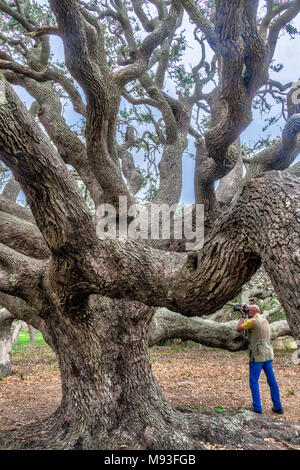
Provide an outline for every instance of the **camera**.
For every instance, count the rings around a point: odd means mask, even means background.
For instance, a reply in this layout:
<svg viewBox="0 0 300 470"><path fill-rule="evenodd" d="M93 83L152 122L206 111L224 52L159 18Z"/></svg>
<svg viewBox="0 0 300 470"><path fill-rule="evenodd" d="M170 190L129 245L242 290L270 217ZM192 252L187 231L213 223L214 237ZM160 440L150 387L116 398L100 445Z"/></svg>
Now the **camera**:
<svg viewBox="0 0 300 470"><path fill-rule="evenodd" d="M237 305L234 306L233 310L236 311L240 311L244 313L246 315L248 315L249 311L249 309L247 305L245 303L243 306Z"/></svg>

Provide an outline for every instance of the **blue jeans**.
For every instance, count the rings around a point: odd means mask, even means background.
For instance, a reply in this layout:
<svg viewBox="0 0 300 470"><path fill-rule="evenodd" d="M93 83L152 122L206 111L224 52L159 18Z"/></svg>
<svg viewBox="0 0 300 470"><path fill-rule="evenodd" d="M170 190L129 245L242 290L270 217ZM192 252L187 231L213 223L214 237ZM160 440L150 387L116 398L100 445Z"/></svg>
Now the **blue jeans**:
<svg viewBox="0 0 300 470"><path fill-rule="evenodd" d="M280 401L280 394L278 385L274 375L272 364L272 360L261 362L249 362L249 369L250 373L249 382L252 395L253 404L253 408L259 412L262 412L262 408L260 398L259 386L258 382L262 368L266 375L268 384L270 388L271 397L275 410L281 409L282 405Z"/></svg>

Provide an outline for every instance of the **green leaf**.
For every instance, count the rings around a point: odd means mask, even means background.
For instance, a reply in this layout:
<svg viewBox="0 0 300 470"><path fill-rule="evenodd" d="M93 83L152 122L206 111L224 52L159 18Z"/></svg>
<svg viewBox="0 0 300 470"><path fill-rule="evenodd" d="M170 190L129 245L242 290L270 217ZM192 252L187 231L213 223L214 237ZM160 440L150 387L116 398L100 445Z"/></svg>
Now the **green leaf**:
<svg viewBox="0 0 300 470"><path fill-rule="evenodd" d="M215 408L215 412L219 413L223 413L227 411L227 409L220 405L219 406Z"/></svg>

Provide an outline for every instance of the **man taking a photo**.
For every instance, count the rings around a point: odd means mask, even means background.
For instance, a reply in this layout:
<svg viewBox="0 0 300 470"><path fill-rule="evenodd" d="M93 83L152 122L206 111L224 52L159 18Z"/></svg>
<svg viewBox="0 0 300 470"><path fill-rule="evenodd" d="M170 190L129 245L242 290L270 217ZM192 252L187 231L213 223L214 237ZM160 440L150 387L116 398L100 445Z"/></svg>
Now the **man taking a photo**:
<svg viewBox="0 0 300 470"><path fill-rule="evenodd" d="M259 385L258 382L262 368L266 375L268 384L270 388L271 397L273 404L272 410L274 413L283 414L283 408L280 399L280 394L278 385L273 372L273 362L274 356L269 323L264 317L260 315L260 308L256 305L248 305L245 304L241 307L234 307L241 312L241 318L238 323L237 330L243 332L248 331L250 361L249 362L249 382L252 395L253 406L252 410L257 413L262 413L262 409L260 397ZM245 321L246 313L249 319Z"/></svg>

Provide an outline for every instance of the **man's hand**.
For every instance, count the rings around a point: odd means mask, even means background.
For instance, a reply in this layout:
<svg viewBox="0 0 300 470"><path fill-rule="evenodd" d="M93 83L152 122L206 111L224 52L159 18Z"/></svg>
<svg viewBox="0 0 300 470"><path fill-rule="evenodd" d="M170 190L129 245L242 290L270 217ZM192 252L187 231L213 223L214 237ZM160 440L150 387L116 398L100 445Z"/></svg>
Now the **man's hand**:
<svg viewBox="0 0 300 470"><path fill-rule="evenodd" d="M245 319L245 315L243 314L241 314L241 317L238 323L237 328L238 331L244 331L243 324Z"/></svg>

